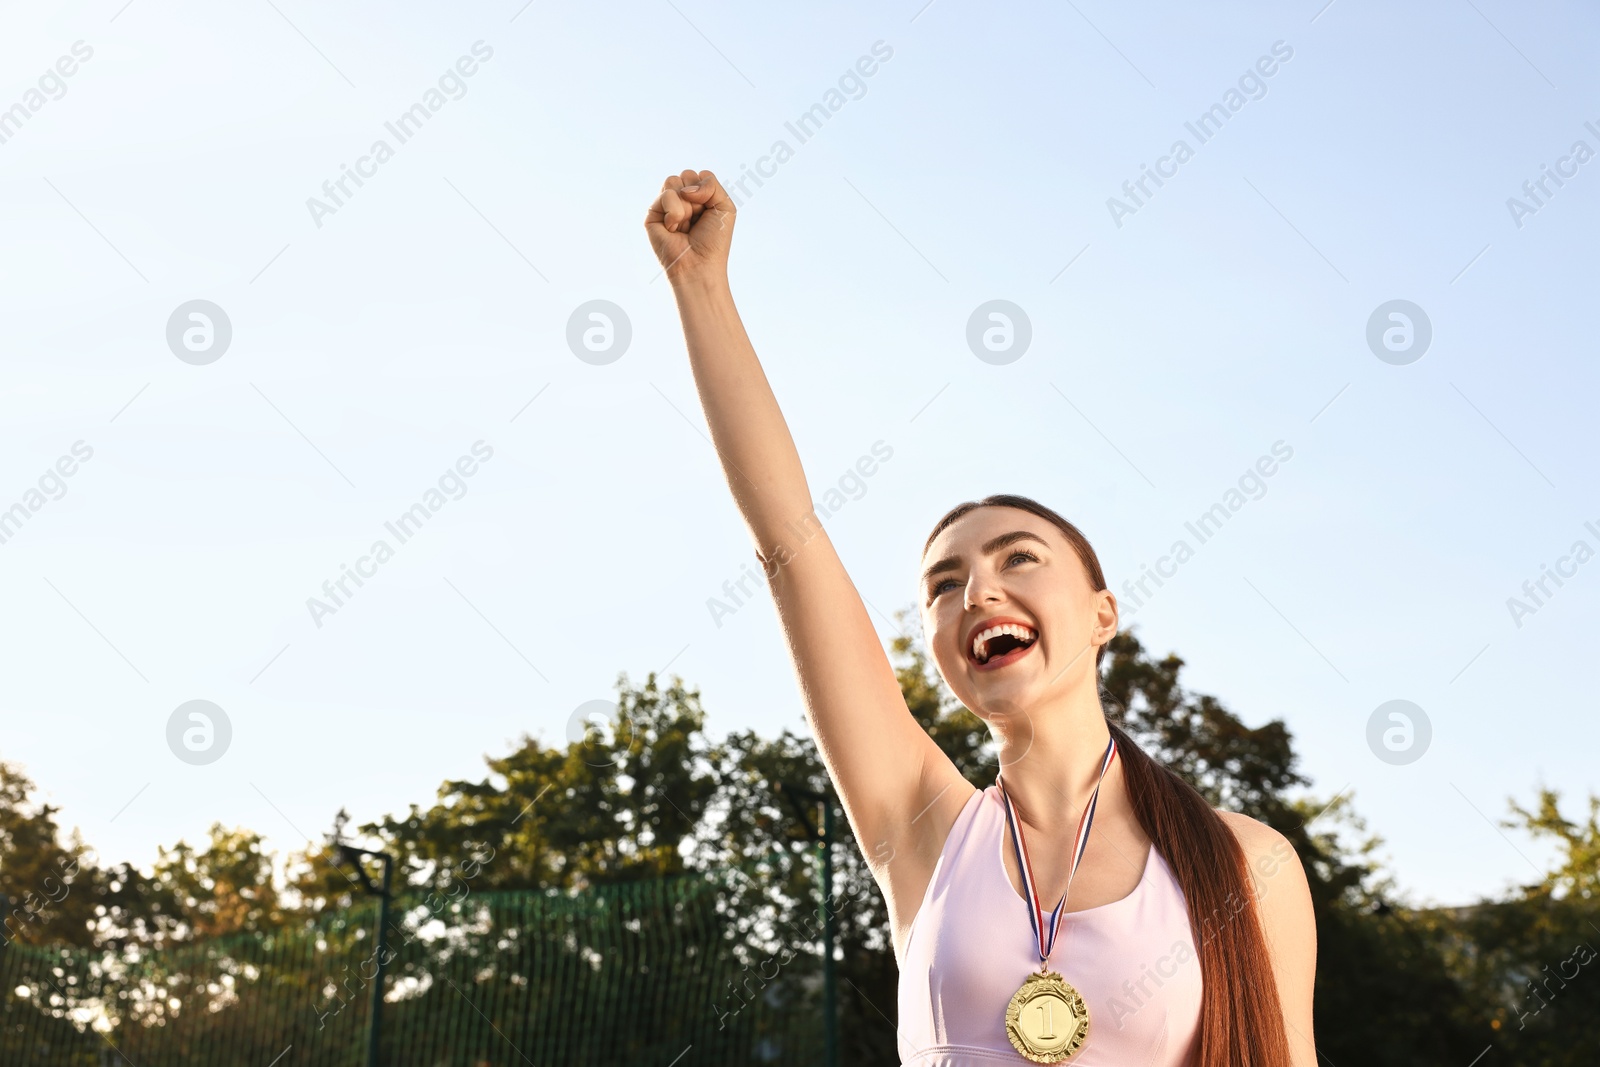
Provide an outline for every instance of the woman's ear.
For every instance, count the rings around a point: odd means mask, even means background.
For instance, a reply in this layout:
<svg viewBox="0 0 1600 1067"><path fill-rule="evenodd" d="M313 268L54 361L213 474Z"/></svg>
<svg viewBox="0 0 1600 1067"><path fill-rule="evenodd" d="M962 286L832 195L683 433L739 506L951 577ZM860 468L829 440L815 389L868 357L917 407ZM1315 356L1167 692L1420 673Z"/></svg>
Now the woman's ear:
<svg viewBox="0 0 1600 1067"><path fill-rule="evenodd" d="M1119 610L1115 595L1108 589L1097 591L1095 643L1104 644L1110 641L1118 632Z"/></svg>

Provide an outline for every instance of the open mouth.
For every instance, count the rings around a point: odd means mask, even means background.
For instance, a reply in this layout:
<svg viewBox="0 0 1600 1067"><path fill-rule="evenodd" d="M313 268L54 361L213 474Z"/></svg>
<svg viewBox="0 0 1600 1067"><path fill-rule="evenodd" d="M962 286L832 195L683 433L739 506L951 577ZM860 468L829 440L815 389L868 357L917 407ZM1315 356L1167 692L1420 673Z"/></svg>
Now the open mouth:
<svg viewBox="0 0 1600 1067"><path fill-rule="evenodd" d="M974 663L983 669L995 669L1017 660L1037 643L1038 633L1030 627L1017 623L1005 623L986 628L974 635L968 654Z"/></svg>

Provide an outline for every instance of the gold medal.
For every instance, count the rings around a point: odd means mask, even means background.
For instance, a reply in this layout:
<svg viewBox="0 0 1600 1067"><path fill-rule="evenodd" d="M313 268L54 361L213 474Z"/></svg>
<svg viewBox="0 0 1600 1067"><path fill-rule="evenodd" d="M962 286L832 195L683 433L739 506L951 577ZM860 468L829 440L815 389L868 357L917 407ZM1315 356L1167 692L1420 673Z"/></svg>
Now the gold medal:
<svg viewBox="0 0 1600 1067"><path fill-rule="evenodd" d="M1085 852L1104 775L1117 754L1114 734L1102 759L1098 780L1080 819L1069 863L1066 891L1047 921L1044 915L1019 819L1001 778L996 776L1020 872L1029 920L1037 940L1041 968L1029 976L1009 1001L1004 1019L1007 1037L1018 1053L1034 1063L1051 1064L1065 1062L1086 1043L1089 1026L1089 1009L1079 992L1060 975L1049 970L1048 961L1065 913L1065 906L1072 878Z"/></svg>
<svg viewBox="0 0 1600 1067"><path fill-rule="evenodd" d="M1089 1024L1088 1010L1077 990L1060 976L1044 968L1027 979L1010 1000L1006 1014L1006 1029L1009 1040L1020 1054L1035 1063L1052 1064L1065 1061L1081 1048L1087 1036Z"/></svg>

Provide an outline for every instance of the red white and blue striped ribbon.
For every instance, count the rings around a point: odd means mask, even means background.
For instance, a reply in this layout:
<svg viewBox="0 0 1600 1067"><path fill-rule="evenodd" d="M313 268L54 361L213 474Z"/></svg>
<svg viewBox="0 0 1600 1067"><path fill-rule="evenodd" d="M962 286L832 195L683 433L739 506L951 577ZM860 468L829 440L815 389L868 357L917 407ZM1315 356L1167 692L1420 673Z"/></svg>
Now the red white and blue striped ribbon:
<svg viewBox="0 0 1600 1067"><path fill-rule="evenodd" d="M1048 962L1064 913L1064 906L1073 876L1085 852L1095 813L1100 785L1116 754L1116 743L1114 735L1108 743L1095 788L1080 818L1073 846L1066 888L1060 901L1046 924L1020 824L1012 802L998 774L997 782L1005 805L1007 820L1021 873L1030 921L1038 941L1041 963Z"/></svg>

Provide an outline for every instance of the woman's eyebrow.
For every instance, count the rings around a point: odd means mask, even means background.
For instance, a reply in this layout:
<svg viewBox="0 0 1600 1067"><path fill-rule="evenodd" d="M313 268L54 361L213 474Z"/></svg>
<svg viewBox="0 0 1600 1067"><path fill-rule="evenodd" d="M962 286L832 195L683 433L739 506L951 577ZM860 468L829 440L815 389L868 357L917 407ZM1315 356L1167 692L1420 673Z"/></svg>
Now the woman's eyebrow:
<svg viewBox="0 0 1600 1067"><path fill-rule="evenodd" d="M1029 539L1036 541L1048 548L1050 544L1036 534L1023 530L1016 530L996 537L982 545L980 551L984 555L989 555L1020 540ZM921 579L925 582L937 574L960 568L962 562L960 557L949 557L935 563L925 570Z"/></svg>

